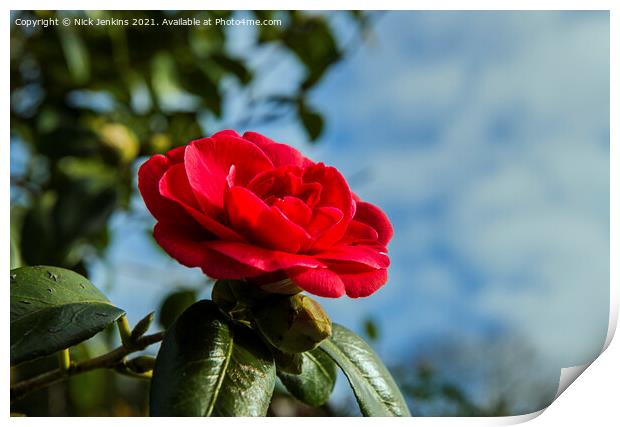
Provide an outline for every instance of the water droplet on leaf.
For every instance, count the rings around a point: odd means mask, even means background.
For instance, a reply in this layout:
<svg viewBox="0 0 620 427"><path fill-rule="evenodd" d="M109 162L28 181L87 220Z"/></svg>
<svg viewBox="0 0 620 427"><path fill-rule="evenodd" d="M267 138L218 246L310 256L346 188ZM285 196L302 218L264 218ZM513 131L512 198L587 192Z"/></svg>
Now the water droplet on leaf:
<svg viewBox="0 0 620 427"><path fill-rule="evenodd" d="M25 300L21 300L20 302L24 304L32 304L32 302Z"/></svg>
<svg viewBox="0 0 620 427"><path fill-rule="evenodd" d="M58 281L58 275L50 271L47 271L48 275L49 279L50 279L56 282Z"/></svg>

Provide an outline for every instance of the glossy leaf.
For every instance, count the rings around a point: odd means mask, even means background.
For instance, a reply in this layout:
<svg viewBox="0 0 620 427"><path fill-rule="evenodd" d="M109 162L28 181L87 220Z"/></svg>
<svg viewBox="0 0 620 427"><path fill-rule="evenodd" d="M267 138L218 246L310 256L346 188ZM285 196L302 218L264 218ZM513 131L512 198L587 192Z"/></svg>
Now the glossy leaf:
<svg viewBox="0 0 620 427"><path fill-rule="evenodd" d="M333 324L333 330L332 337L324 341L320 347L327 354L338 364L345 374L353 390L363 415L368 416L410 416L410 412L398 387L387 369L376 354L365 341L355 334L341 325Z"/></svg>
<svg viewBox="0 0 620 427"><path fill-rule="evenodd" d="M275 385L275 367L273 359L269 351L253 332L246 328L231 325L213 302L203 300L194 304L182 314L167 332L161 346L153 373L150 394L150 415L155 416L265 416Z"/></svg>
<svg viewBox="0 0 620 427"><path fill-rule="evenodd" d="M303 357L303 353L286 353L281 351L274 347L270 346L270 349L273 355L277 370L278 374L281 372L298 375L302 373Z"/></svg>
<svg viewBox="0 0 620 427"><path fill-rule="evenodd" d="M35 266L15 269L10 272L11 328L11 365L16 364L61 350L86 340L119 318L125 312L111 304L101 292L84 277L72 271L55 267Z"/></svg>
<svg viewBox="0 0 620 427"><path fill-rule="evenodd" d="M325 404L328 400L333 390L336 380L336 365L326 353L319 349L315 349L301 354L302 358L302 372L297 375L278 370L278 376L289 392L296 398L309 405L317 407Z"/></svg>

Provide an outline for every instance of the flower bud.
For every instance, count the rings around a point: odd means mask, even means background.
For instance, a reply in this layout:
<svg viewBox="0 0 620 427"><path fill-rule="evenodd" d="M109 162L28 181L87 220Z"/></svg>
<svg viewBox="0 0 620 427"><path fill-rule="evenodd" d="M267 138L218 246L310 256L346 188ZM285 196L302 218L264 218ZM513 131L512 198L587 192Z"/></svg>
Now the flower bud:
<svg viewBox="0 0 620 427"><path fill-rule="evenodd" d="M151 312L137 323L133 329L130 336L131 340L135 342L137 340L145 334L150 326L154 318L154 312Z"/></svg>
<svg viewBox="0 0 620 427"><path fill-rule="evenodd" d="M268 342L280 351L287 353L299 353L311 350L317 347L323 340L331 335L331 321L320 305L309 297L305 295L298 294L293 296L277 298L256 308L254 312L255 323L259 330Z"/></svg>

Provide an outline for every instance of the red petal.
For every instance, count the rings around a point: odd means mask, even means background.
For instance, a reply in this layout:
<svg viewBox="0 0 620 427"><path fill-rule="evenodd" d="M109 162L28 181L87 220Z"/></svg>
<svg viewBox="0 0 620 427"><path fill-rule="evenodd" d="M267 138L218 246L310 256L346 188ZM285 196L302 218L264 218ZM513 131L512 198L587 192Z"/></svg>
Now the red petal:
<svg viewBox="0 0 620 427"><path fill-rule="evenodd" d="M270 158L275 167L290 165L305 167L312 165L314 163L303 156L300 152L289 145L278 143L260 134L253 132L245 132L242 137L252 142L262 149L265 154Z"/></svg>
<svg viewBox="0 0 620 427"><path fill-rule="evenodd" d="M184 159L184 155L186 147L187 146L183 145L172 149L167 152L166 155L171 161L174 164L178 163L182 163Z"/></svg>
<svg viewBox="0 0 620 427"><path fill-rule="evenodd" d="M347 295L352 298L364 297L369 296L385 284L388 278L386 269L379 269L366 272L352 273L338 273L345 286Z"/></svg>
<svg viewBox="0 0 620 427"><path fill-rule="evenodd" d="M189 267L201 267L205 274L215 279L238 279L260 275L264 272L225 256L218 252L209 249L203 235L194 228L181 226L177 223L170 223L158 222L154 230L154 237L158 243L165 251L182 264Z"/></svg>
<svg viewBox="0 0 620 427"><path fill-rule="evenodd" d="M295 223L302 227L306 227L308 224L312 216L312 211L303 201L296 197L286 196L282 199L278 199L273 205L281 210L286 217Z"/></svg>
<svg viewBox="0 0 620 427"><path fill-rule="evenodd" d="M321 246L329 246L334 244L342 238L350 221L354 214L355 210L355 203L347 183L343 176L334 167L327 167L320 163L307 168L304 172L303 178L305 182L319 182L322 186L321 196L317 206L320 207L331 207L339 209L343 213L343 218L337 224L321 237L320 242L314 243Z"/></svg>
<svg viewBox="0 0 620 427"><path fill-rule="evenodd" d="M357 207L354 219L357 221L367 224L376 230L378 234L378 242L385 246L390 241L393 235L393 228L386 214L380 209L374 205L369 203L360 201L361 202L357 202Z"/></svg>
<svg viewBox="0 0 620 427"><path fill-rule="evenodd" d="M378 238L378 234L375 229L368 225L355 220L352 220L349 224L347 229L343 238L339 243L346 245L351 243L360 242L375 242Z"/></svg>
<svg viewBox="0 0 620 427"><path fill-rule="evenodd" d="M138 172L138 187L141 194L147 207L151 213L156 219L160 220L168 218L173 218L179 221L190 222L192 221L184 210L175 203L163 197L159 191L159 183L163 175L173 164L170 159L163 155L155 155L142 164Z"/></svg>
<svg viewBox="0 0 620 427"><path fill-rule="evenodd" d="M232 136L237 138L241 138L241 136L234 130L229 129L225 129L217 132L210 137L215 138L217 138L216 139L222 136Z"/></svg>
<svg viewBox="0 0 620 427"><path fill-rule="evenodd" d="M338 246L313 254L313 256L319 259L351 262L365 265L374 268L387 268L390 263L389 259L386 255L366 246Z"/></svg>
<svg viewBox="0 0 620 427"><path fill-rule="evenodd" d="M290 279L300 288L312 294L323 297L329 297L336 298L342 296L345 292L345 285L339 276L330 270L325 268L317 269L299 267L286 270Z"/></svg>
<svg viewBox="0 0 620 427"><path fill-rule="evenodd" d="M185 152L185 165L188 178L198 201L205 211L212 211L214 207L223 208L223 197L226 180L232 165L236 165L236 174L235 178L238 183L244 185L257 174L273 167L272 163L260 149L251 143L228 133L221 133L215 138L206 138L194 141L188 146Z"/></svg>
<svg viewBox="0 0 620 427"><path fill-rule="evenodd" d="M225 207L229 221L234 229L239 231L255 242L273 249L293 253L299 252L300 247L310 241L310 237L305 230L285 217L279 209L267 206L263 201L247 189L240 187L233 187L226 190Z"/></svg>
<svg viewBox="0 0 620 427"><path fill-rule="evenodd" d="M209 231L219 238L234 241L245 241L242 236L219 222L215 219L199 210L199 207L188 181L183 164L178 164L171 167L164 175L160 181L160 191L161 195L179 204L195 220L203 226L205 230ZM173 217L168 219L175 219Z"/></svg>
<svg viewBox="0 0 620 427"><path fill-rule="evenodd" d="M324 267L323 263L309 256L300 255L266 249L243 243L222 241L213 241L208 243L208 247L238 261L243 264L268 272L290 268L295 266L316 267Z"/></svg>
<svg viewBox="0 0 620 427"><path fill-rule="evenodd" d="M314 237L318 238L332 228L343 219L343 213L339 209L332 207L321 207L314 210L312 218L306 230Z"/></svg>
<svg viewBox="0 0 620 427"><path fill-rule="evenodd" d="M319 182L322 186L322 191L320 200L317 206L328 206L335 207L341 210L346 218L352 218L354 211L354 203L352 195L348 185L345 179L336 168L319 163L308 168L304 171L303 180L308 183L313 182Z"/></svg>

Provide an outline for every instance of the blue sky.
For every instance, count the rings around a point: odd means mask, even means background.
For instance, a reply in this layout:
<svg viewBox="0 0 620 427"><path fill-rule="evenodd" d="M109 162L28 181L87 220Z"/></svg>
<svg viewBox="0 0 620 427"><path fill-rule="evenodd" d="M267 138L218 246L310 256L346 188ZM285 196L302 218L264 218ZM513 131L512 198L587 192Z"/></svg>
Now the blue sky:
<svg viewBox="0 0 620 427"><path fill-rule="evenodd" d="M390 282L372 297L360 300L321 300L335 321L358 329L368 315L376 319L383 333L377 350L389 361L399 361L437 340L459 340L469 356L461 364L472 371L488 363L483 357L501 338L512 340L514 346L531 348L536 357L525 376L547 378L553 388L561 367L585 363L598 355L607 333L609 296L609 22L607 12L388 12L377 21L372 35L349 58L330 71L311 97L314 103L327 117L326 130L317 146L310 146L298 125L289 121L251 129L298 147L310 157L336 166L349 178L354 192L385 209L395 226L395 235L390 247ZM128 311L134 321L153 309L174 283L201 287L201 273L184 268L149 243L143 224L122 215L113 219L117 231L106 263L116 266L113 277L98 265L99 282L115 282L110 298ZM271 69L255 90L287 91L302 72L293 59L274 48L254 50L247 44L250 28L230 27L230 51L249 57L254 67ZM220 122L206 120L211 129L233 126L243 108L244 93L231 82L224 117ZM343 40L354 34L348 20L337 14L329 16ZM527 400L526 377L523 386L514 388L520 399ZM135 208L144 209L139 198Z"/></svg>

